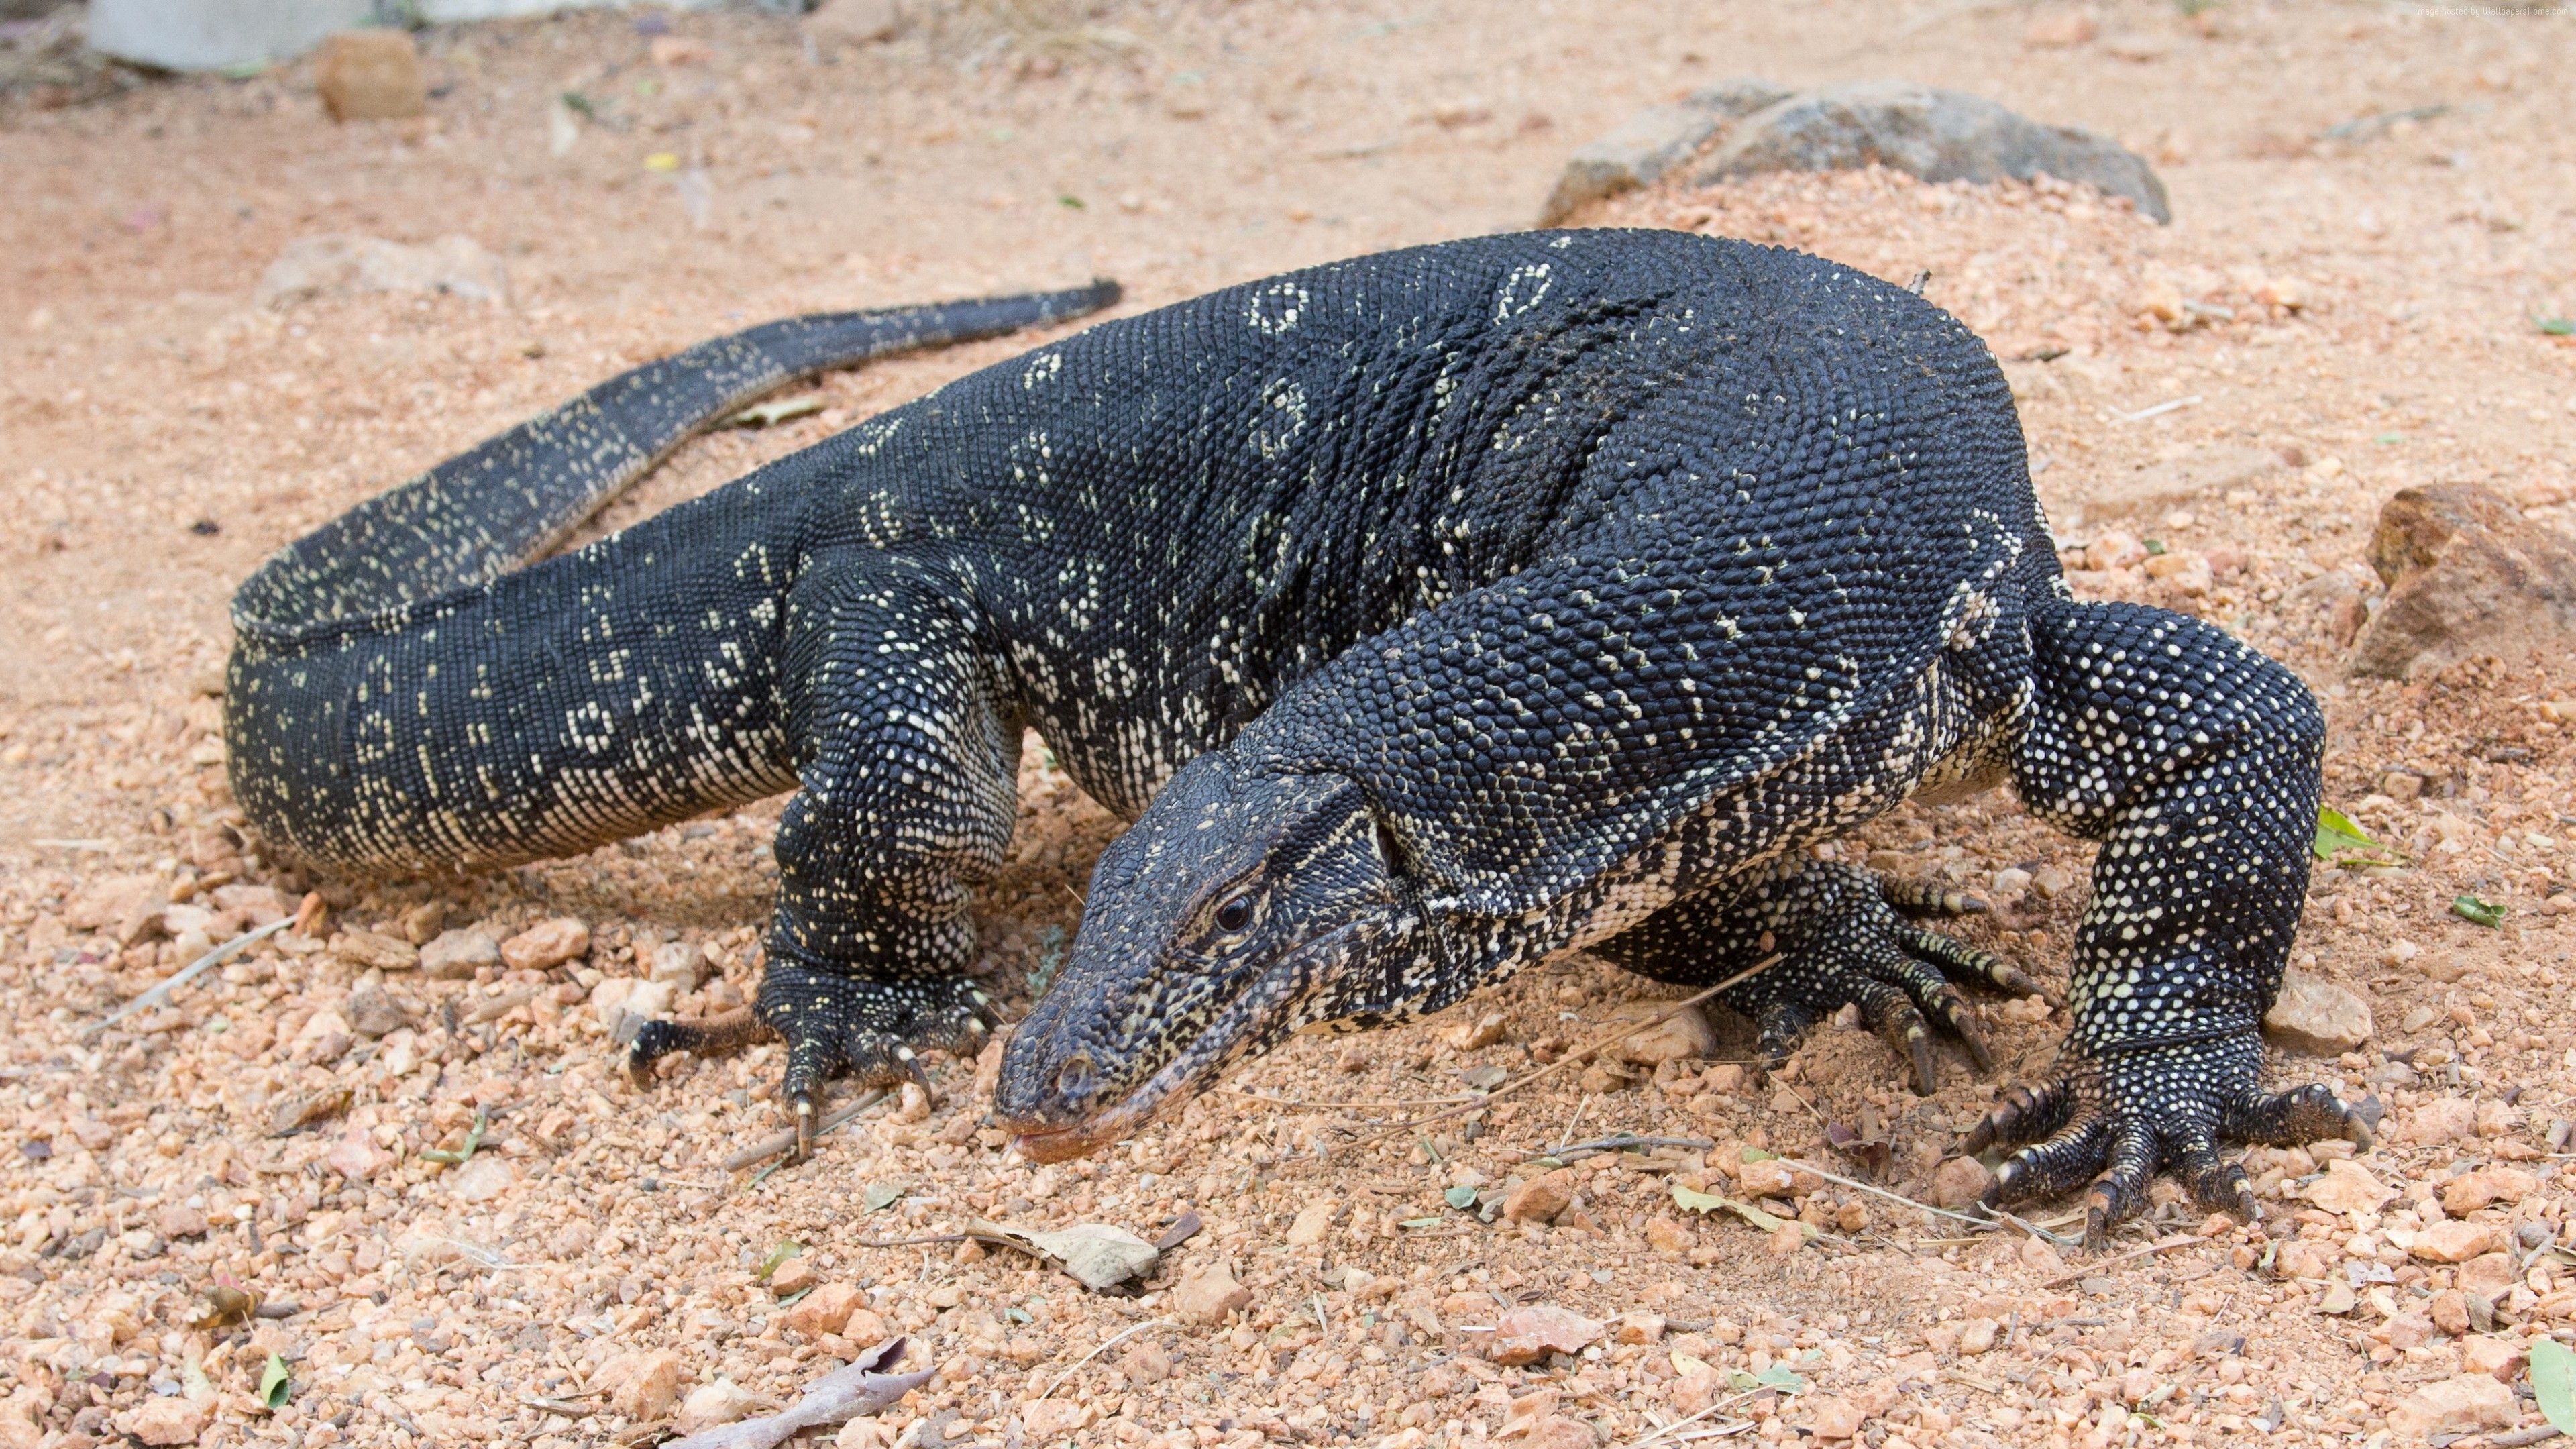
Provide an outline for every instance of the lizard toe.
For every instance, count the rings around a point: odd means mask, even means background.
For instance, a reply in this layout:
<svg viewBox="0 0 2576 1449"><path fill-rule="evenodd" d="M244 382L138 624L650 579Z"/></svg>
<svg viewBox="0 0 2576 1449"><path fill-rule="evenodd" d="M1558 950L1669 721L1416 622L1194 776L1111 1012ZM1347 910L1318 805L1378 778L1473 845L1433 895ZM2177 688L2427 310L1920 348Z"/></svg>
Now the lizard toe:
<svg viewBox="0 0 2576 1449"><path fill-rule="evenodd" d="M2105 1161L2108 1125L2095 1105L2080 1103L2049 1136L2020 1148L2001 1163L1982 1201L1987 1208L2008 1207L2036 1199L2060 1196L2094 1179Z"/></svg>
<svg viewBox="0 0 2576 1449"><path fill-rule="evenodd" d="M1898 942L1910 956L1933 964L1947 979L1973 981L2007 996L2022 997L2039 994L2053 1006L2062 1004L2062 998L2010 961L1997 954L1910 922L1900 922L1895 930Z"/></svg>
<svg viewBox="0 0 2576 1449"><path fill-rule="evenodd" d="M1920 991L1913 982L1893 983L1873 977L1856 980L1849 990L1865 1021L1909 1061L1917 1094L1928 1095L1938 1090L1939 1072L1931 1028L1926 1018L1927 1010L1938 1015L1939 1007L1924 1000L1935 993Z"/></svg>
<svg viewBox="0 0 2576 1449"><path fill-rule="evenodd" d="M1786 1065L1803 1035L1818 1019L1817 1013L1799 1001L1783 1000L1765 1005L1757 1015L1758 1048L1770 1068L1776 1070Z"/></svg>
<svg viewBox="0 0 2576 1449"><path fill-rule="evenodd" d="M2260 1215L2242 1165L2221 1155L2221 1140L2291 1144L2338 1137L2362 1143L2371 1137L2366 1110L2345 1105L2321 1085L2270 1094L2258 1086L2262 1043L2251 1035L2172 1044L2119 1053L2103 1061L2078 1058L2052 1081L2034 1089L2017 1088L1968 1134L1963 1146L1970 1152L2045 1136L2007 1158L1986 1198L1992 1207L2071 1192L2086 1184L2087 1244L2098 1249L2112 1229L2144 1207L2149 1184L2159 1171L2172 1174L2200 1207L2252 1223Z"/></svg>
<svg viewBox="0 0 2576 1449"><path fill-rule="evenodd" d="M1952 917L1988 913L1992 908L1990 902L1981 896L1922 879L1882 875L1878 881L1880 897L1893 909L1908 916Z"/></svg>
<svg viewBox="0 0 2576 1449"><path fill-rule="evenodd" d="M2195 1203L2207 1211L2230 1213L2246 1224L2256 1220L2258 1212L2247 1176L2240 1164L2222 1158L2209 1134L2194 1127L2178 1132L2167 1150L2172 1172L2185 1184Z"/></svg>
<svg viewBox="0 0 2576 1449"><path fill-rule="evenodd" d="M2231 1140L2260 1145L2300 1145L2319 1140L2342 1139L2367 1152L2375 1141L2375 1127L2383 1107L2375 1096L2357 1104L2345 1104L2332 1090L2318 1083L2276 1093L2248 1090L2232 1101L2221 1118L2223 1131Z"/></svg>
<svg viewBox="0 0 2576 1449"><path fill-rule="evenodd" d="M2041 1141L2058 1132L2070 1121L2076 1104L2072 1089L2063 1079L2042 1083L2036 1087L2016 1085L2005 1092L2000 1101L1968 1133L1961 1146L1972 1156L1993 1147Z"/></svg>

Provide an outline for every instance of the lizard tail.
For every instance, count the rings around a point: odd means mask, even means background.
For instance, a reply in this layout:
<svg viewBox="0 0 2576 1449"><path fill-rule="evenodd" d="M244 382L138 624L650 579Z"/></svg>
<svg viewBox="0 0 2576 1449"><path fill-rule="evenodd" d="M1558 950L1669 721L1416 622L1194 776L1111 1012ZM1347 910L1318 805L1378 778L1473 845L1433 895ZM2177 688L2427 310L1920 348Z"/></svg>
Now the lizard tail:
<svg viewBox="0 0 2576 1449"><path fill-rule="evenodd" d="M283 646L456 590L478 586L544 553L693 435L791 381L904 350L982 339L1097 311L1119 300L1119 285L1104 279L1076 290L787 318L702 344L637 367L344 513L277 553L241 586L232 605L238 635Z"/></svg>

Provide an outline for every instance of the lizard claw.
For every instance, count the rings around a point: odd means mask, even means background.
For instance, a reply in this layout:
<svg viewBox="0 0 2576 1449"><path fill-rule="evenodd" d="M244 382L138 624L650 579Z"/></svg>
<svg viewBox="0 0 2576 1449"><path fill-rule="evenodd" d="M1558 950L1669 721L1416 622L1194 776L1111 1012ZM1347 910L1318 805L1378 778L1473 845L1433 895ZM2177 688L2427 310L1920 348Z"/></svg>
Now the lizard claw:
<svg viewBox="0 0 2576 1449"><path fill-rule="evenodd" d="M898 1088L909 1081L935 1097L936 1091L917 1053L928 1048L973 1052L990 1033L991 998L968 980L953 977L889 980L849 977L773 957L756 1005L760 1016L789 1046L781 1093L796 1115L800 1154L809 1147L826 1081L844 1075L866 1087Z"/></svg>
<svg viewBox="0 0 2576 1449"><path fill-rule="evenodd" d="M1818 1019L1847 1003L1857 1006L1864 1021L1908 1061L1916 1092L1929 1095L1940 1085L1934 1026L1960 1043L1980 1071L1991 1070L1993 1056L1974 1013L1953 978L2021 995L2041 989L2028 975L2001 957L1899 918L1896 907L1946 914L1970 913L1983 903L1975 898L1906 882L1887 880L1847 867L1813 867L1786 884L1792 889L1773 905L1774 932L1788 959L1725 994L1728 1004L1756 1018L1762 1049L1775 1066L1785 1062L1798 1037Z"/></svg>
<svg viewBox="0 0 2576 1449"><path fill-rule="evenodd" d="M1966 1135L1962 1148L1973 1155L1996 1145L2024 1144L2000 1165L1983 1201L1989 1210L2086 1188L2086 1248L2098 1252L2112 1229L2143 1207L2151 1180L2160 1169L2177 1176L2201 1208L2254 1222L2260 1211L2241 1165L2219 1155L2219 1140L2287 1146L2336 1137L2367 1147L2372 1138L2368 1117L2375 1101L2348 1107L2320 1084L2269 1094L2260 1088L2261 1042L2253 1034L2214 1041L2179 1043L2116 1054L2105 1061L2078 1059L2052 1080L2036 1088L2016 1087Z"/></svg>
<svg viewBox="0 0 2576 1449"><path fill-rule="evenodd" d="M988 1040L999 1014L992 997L962 977L881 980L841 975L772 956L755 1009L696 1022L655 1020L639 1027L626 1056L628 1071L639 1084L649 1081L652 1061L680 1049L704 1053L734 1048L768 1035L786 1041L788 1051L779 1095L794 1116L794 1161L810 1155L827 1081L845 1075L865 1086L891 1088L914 1082L935 1098L936 1091L917 1051L933 1048L972 1052Z"/></svg>

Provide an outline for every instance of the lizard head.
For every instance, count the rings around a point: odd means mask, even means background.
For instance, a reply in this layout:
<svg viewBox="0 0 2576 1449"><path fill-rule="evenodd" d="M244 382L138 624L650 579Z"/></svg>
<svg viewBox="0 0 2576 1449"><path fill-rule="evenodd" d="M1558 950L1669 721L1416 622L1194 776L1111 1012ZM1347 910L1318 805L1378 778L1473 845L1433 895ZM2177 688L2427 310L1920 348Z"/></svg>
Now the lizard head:
<svg viewBox="0 0 2576 1449"><path fill-rule="evenodd" d="M1132 828L1105 851L1094 872L1082 926L1059 978L1015 1033L1003 1058L994 1117L1033 1161L1075 1158L1131 1135L1208 1086L1234 1064L1305 1028L1363 1028L1405 1011L1425 957L1422 918L1395 843L1360 787L1342 775L1255 770L1215 750L1179 770Z"/></svg>

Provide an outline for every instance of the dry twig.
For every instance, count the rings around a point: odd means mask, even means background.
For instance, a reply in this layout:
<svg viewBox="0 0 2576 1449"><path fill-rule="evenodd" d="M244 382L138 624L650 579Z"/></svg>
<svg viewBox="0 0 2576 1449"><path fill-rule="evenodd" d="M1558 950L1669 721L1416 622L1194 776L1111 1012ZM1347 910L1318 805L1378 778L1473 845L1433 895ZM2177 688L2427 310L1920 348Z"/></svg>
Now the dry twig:
<svg viewBox="0 0 2576 1449"><path fill-rule="evenodd" d="M1390 1109L1454 1105L1484 1100L1472 1095L1452 1096L1438 1098L1324 1102L1269 1096L1250 1089L1227 1086L1219 1090L1257 1102L1299 1110L1337 1110Z"/></svg>
<svg viewBox="0 0 2576 1449"><path fill-rule="evenodd" d="M1057 1377L1038 1397L1042 1400L1048 1397L1083 1367L1115 1344L1149 1328L1168 1325L1173 1321L1167 1318L1156 1318L1136 1324L1100 1344Z"/></svg>
<svg viewBox="0 0 2576 1449"><path fill-rule="evenodd" d="M2204 1239L2186 1234L2164 1239L2152 1244L2091 1263L2047 1281L2041 1285L2043 1290L2061 1287L2110 1267L2136 1259L2158 1255L2181 1248L2202 1243Z"/></svg>
<svg viewBox="0 0 2576 1449"><path fill-rule="evenodd" d="M765 1159L795 1148L797 1140L796 1131L789 1129L774 1133L728 1156L722 1164L725 1171L739 1171ZM813 1137L819 1138L843 1125L863 1111L892 1095L883 1089L872 1089L825 1117L814 1130Z"/></svg>
<svg viewBox="0 0 2576 1449"><path fill-rule="evenodd" d="M1567 1158L1580 1154L1584 1155L1654 1147L1677 1147L1707 1151L1716 1145L1712 1139L1679 1137L1619 1135L1551 1149L1539 1149L1526 1153L1522 1160L1528 1161L1543 1157Z"/></svg>
<svg viewBox="0 0 2576 1449"><path fill-rule="evenodd" d="M93 1038L126 1017L166 1002L172 993L205 971L230 960L251 945L293 925L293 917L282 918L240 935L211 950L98 1022L85 1029L82 1035L84 1041Z"/></svg>

